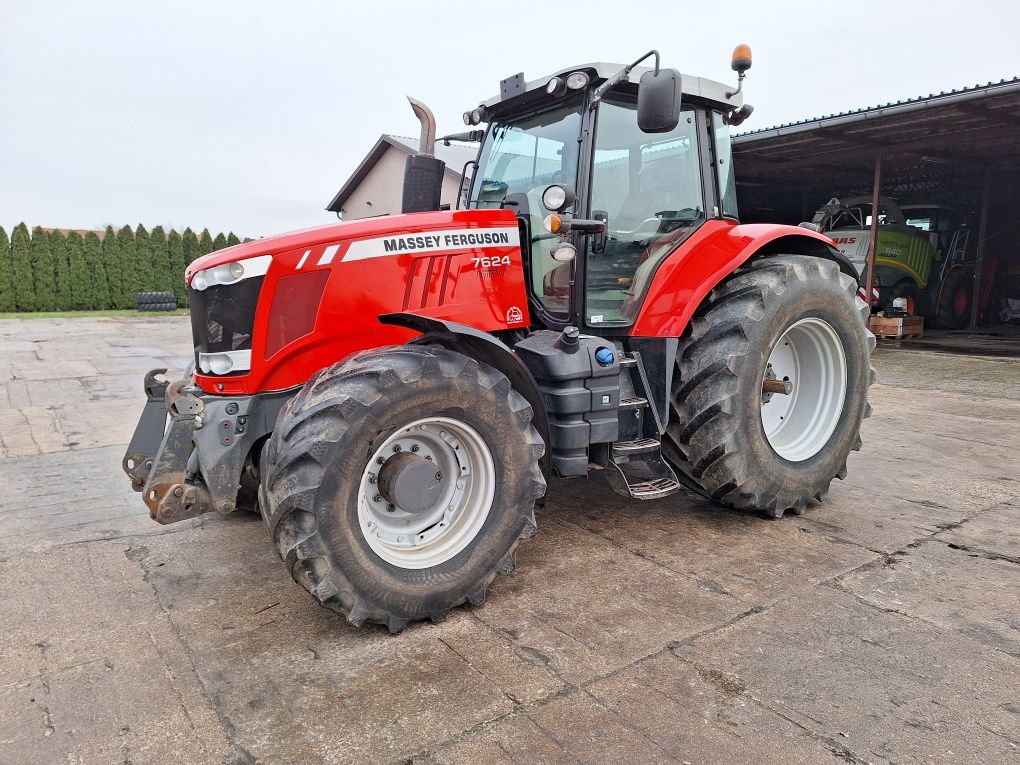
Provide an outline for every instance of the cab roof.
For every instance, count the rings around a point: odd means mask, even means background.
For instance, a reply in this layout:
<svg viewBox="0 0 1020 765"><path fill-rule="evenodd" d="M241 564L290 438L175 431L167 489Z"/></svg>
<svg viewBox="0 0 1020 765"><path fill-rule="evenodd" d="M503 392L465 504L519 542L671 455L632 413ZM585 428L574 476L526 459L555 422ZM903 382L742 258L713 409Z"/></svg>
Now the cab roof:
<svg viewBox="0 0 1020 765"><path fill-rule="evenodd" d="M524 98L536 92L544 93L544 89L549 80L556 76L563 76L578 71L585 71L594 82L608 79L628 65L624 64L605 62L594 62L569 67L525 83L523 91L505 99L500 94L485 101L480 104L492 110L498 110L499 105ZM736 88L732 86L692 75L681 74L681 86L683 95L709 102L714 105L727 110L738 108L743 104L742 93L729 96ZM625 81L636 84L644 73L653 69L650 67L639 66L633 68Z"/></svg>

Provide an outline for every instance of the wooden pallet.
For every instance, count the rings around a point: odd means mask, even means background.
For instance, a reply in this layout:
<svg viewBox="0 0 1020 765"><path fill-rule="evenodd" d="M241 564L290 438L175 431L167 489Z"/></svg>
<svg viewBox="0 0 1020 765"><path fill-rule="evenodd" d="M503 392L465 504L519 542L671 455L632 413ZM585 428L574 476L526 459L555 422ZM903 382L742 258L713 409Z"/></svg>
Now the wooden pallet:
<svg viewBox="0 0 1020 765"><path fill-rule="evenodd" d="M869 328L878 338L895 339L918 338L923 337L923 317L916 316L902 317L889 317L871 316L869 320Z"/></svg>

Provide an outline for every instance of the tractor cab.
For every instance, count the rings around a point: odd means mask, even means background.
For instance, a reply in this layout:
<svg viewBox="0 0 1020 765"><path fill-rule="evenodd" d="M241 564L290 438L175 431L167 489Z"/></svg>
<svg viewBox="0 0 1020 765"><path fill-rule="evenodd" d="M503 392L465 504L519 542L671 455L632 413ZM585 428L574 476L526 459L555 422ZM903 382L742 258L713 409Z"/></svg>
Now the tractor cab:
<svg viewBox="0 0 1020 765"><path fill-rule="evenodd" d="M525 84L521 75L502 81L501 94L464 115L466 123L489 122L465 201L468 208L511 208L518 217L531 312L544 326L559 327L574 324L606 334L624 333L634 322L649 280L662 260L710 218L738 217L728 127L746 117L740 93L722 84L655 68L596 63L574 67ZM647 122L648 99L668 102L657 120Z"/></svg>

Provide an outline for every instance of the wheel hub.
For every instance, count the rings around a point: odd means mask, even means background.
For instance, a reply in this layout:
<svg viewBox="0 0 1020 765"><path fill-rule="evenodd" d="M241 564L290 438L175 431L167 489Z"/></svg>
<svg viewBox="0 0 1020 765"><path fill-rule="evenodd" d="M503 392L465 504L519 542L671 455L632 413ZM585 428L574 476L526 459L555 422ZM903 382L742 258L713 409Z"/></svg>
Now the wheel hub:
<svg viewBox="0 0 1020 765"><path fill-rule="evenodd" d="M821 451L836 428L842 412L847 386L847 371L845 351L839 337L829 324L817 318L805 318L788 327L771 351L762 383L761 416L764 433L773 450L781 457L792 462L804 461Z"/></svg>
<svg viewBox="0 0 1020 765"><path fill-rule="evenodd" d="M437 565L455 556L475 538L485 521L495 495L495 467L490 450L476 430L464 422L450 417L429 417L415 421L397 429L377 447L362 472L358 502L359 525L369 547L383 560L400 568L419 569Z"/></svg>
<svg viewBox="0 0 1020 765"><path fill-rule="evenodd" d="M396 508L413 515L421 514L433 506L444 493L443 474L432 461L415 452L400 452L387 459L379 471L378 480L379 494Z"/></svg>

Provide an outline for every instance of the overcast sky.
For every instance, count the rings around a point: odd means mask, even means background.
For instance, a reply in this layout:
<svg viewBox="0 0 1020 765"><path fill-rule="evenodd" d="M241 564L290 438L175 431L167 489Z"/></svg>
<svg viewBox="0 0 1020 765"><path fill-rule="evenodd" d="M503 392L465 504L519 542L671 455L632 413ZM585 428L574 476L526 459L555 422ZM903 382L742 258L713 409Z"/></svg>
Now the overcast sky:
<svg viewBox="0 0 1020 765"><path fill-rule="evenodd" d="M730 82L729 53L738 41L751 44L755 61L744 89L756 111L744 130L1020 75L1020 5L1006 0L899 2L656 2L626 1L473 3L214 1L148 2L5 0L0 43L0 225L90 228L138 223L262 235L335 221L323 208L383 131L416 136L418 125L403 96L412 95L432 106L441 133L463 130L460 113L497 92L499 79L523 70L529 80L569 65L596 60L627 62L657 46L667 67Z"/></svg>

